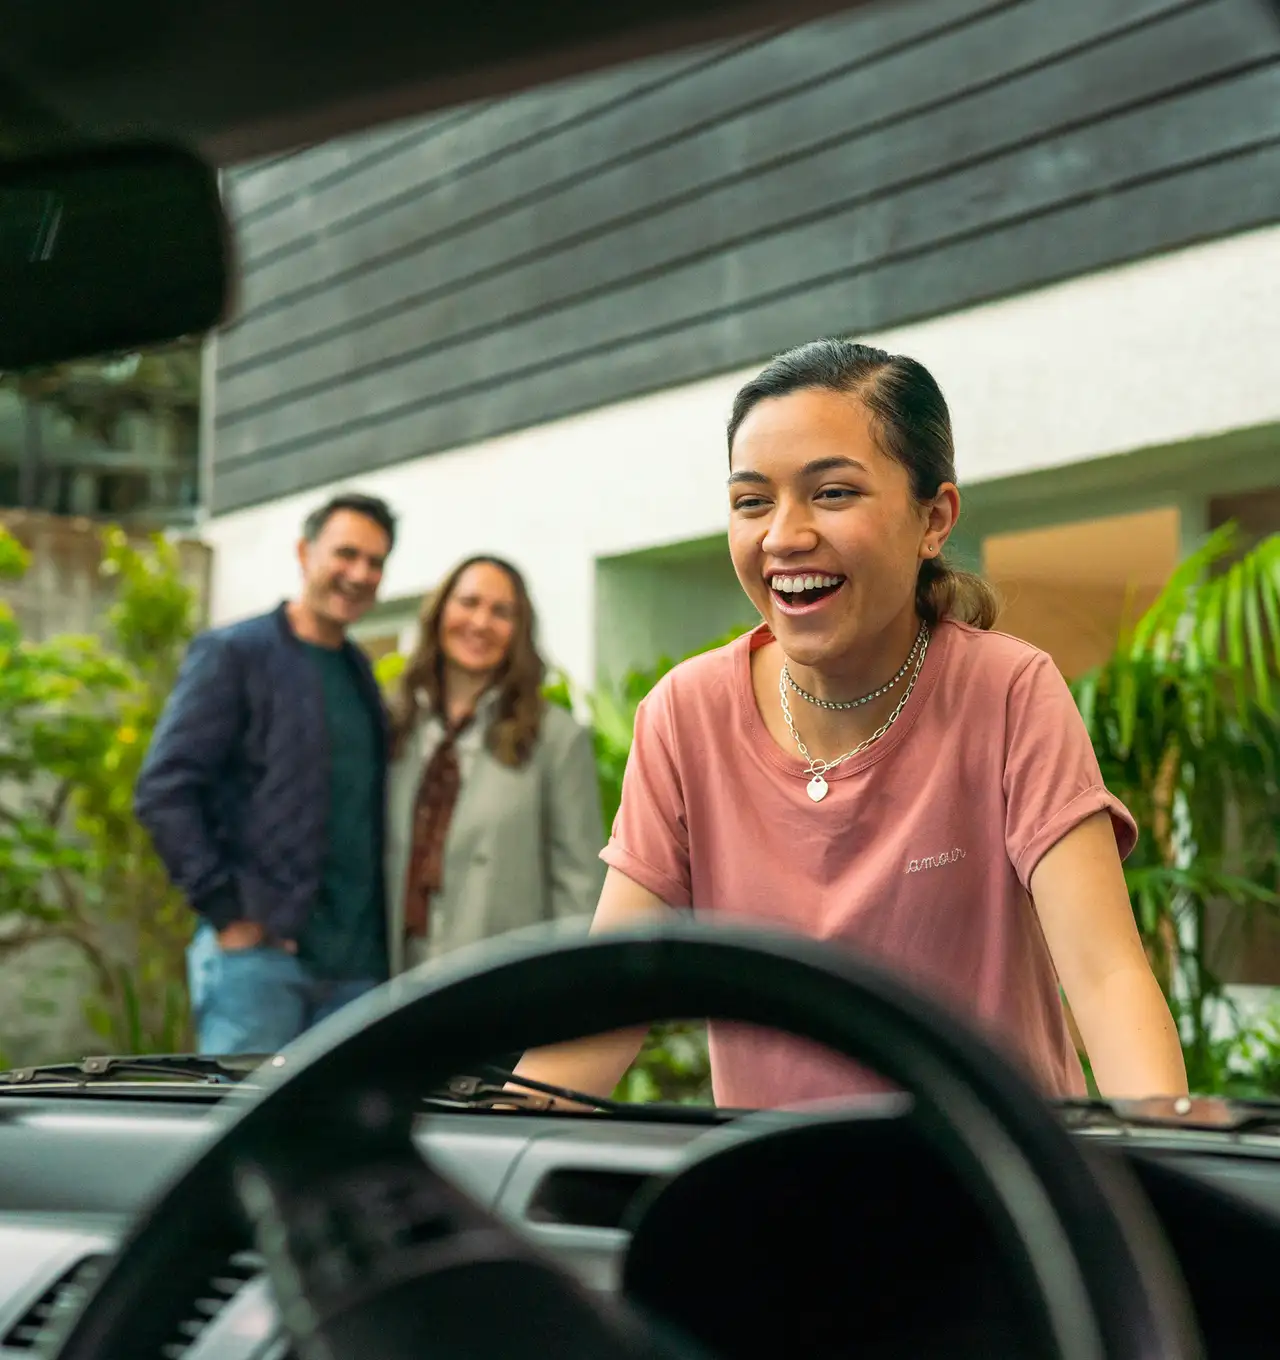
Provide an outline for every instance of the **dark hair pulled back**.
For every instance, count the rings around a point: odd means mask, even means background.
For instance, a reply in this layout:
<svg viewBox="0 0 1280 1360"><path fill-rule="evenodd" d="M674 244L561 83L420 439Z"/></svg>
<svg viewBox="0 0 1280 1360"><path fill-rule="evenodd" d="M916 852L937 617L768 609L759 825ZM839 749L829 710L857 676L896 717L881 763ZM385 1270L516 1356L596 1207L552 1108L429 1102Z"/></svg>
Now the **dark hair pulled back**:
<svg viewBox="0 0 1280 1360"><path fill-rule="evenodd" d="M872 415L881 450L907 469L913 495L922 502L932 499L944 483L956 481L953 438L949 408L933 375L918 361L849 340L830 338L809 342L778 355L737 393L727 430L730 453L740 425L758 402L808 389L823 389L855 396ZM981 576L954 568L941 555L921 563L916 586L916 609L921 618L932 627L943 617L952 617L982 629L992 628L999 610L994 589Z"/></svg>

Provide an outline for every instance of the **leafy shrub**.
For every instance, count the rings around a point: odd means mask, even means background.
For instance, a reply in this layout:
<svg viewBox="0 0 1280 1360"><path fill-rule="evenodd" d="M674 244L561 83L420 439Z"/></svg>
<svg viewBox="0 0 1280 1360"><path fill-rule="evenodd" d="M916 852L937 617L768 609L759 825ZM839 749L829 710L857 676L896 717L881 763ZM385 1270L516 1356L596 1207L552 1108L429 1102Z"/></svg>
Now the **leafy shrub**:
<svg viewBox="0 0 1280 1360"><path fill-rule="evenodd" d="M192 929L192 914L174 889L132 812L133 788L144 753L198 619L195 593L183 580L175 547L158 536L139 546L116 528L102 534L101 572L116 583L104 637L62 636L43 642L28 641L8 604L0 604L0 954L12 956L38 943L57 940L72 946L88 963L95 983L83 1001L87 1018L105 1047L119 1052L180 1051L190 1047L184 951ZM14 580L28 568L27 554L12 536L0 528L0 573Z"/></svg>
<svg viewBox="0 0 1280 1360"><path fill-rule="evenodd" d="M1227 1041L1217 1037L1222 1016L1235 1023L1207 928L1211 911L1235 923L1280 909L1280 711L1274 701L1280 660L1280 536L1273 536L1244 553L1235 527L1227 525L1182 563L1148 611L1123 633L1107 663L1076 680L1071 686L1109 788L1132 810L1142 830L1139 842L1124 868L1137 927L1180 1030L1192 1089L1206 1093L1237 1086L1260 1040L1247 1029Z"/></svg>

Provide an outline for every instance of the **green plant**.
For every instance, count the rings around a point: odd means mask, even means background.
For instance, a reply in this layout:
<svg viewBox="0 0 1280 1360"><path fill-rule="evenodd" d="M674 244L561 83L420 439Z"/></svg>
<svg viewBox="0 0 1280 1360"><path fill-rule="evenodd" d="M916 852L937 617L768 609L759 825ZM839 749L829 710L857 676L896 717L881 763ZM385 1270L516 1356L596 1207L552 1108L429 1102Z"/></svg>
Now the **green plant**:
<svg viewBox="0 0 1280 1360"><path fill-rule="evenodd" d="M708 1105L712 1103L710 1068L705 1023L676 1021L654 1026L647 1037L638 1056L614 1092L615 1099L637 1103L657 1102Z"/></svg>
<svg viewBox="0 0 1280 1360"><path fill-rule="evenodd" d="M557 705L572 712L574 706L572 685L566 672L556 669L549 674L543 688L543 694L547 701Z"/></svg>
<svg viewBox="0 0 1280 1360"><path fill-rule="evenodd" d="M66 636L39 643L25 639L11 609L0 605L0 773L5 791L0 810L0 950L9 955L44 940L61 940L75 947L90 965L96 984L84 1001L87 1017L104 1044L123 1052L182 1050L190 1046L184 951L191 929L191 914L172 886L132 812L133 788L145 750L197 621L195 594L183 581L175 548L158 536L139 547L116 528L102 535L101 572L116 585L103 638ZM12 538L0 532L0 563L11 578L26 569L25 555Z"/></svg>
<svg viewBox="0 0 1280 1360"><path fill-rule="evenodd" d="M1213 1039L1211 1050L1216 1063L1214 1089L1222 1094L1244 1099L1280 1099L1280 1009L1273 1009L1258 1019L1237 1025L1225 1039Z"/></svg>
<svg viewBox="0 0 1280 1360"><path fill-rule="evenodd" d="M1134 915L1155 972L1179 1023L1193 1089L1216 1090L1224 1079L1216 1024L1228 1004L1208 926L1215 911L1230 925L1279 908L1280 718L1275 699L1280 650L1280 535L1242 553L1235 528L1227 525L1181 564L1151 608L1121 638L1110 660L1072 685L1108 786L1132 810L1143 833L1125 869Z"/></svg>
<svg viewBox="0 0 1280 1360"><path fill-rule="evenodd" d="M408 659L405 655L394 650L379 657L374 664L374 674L379 684L385 693L390 695L403 672Z"/></svg>
<svg viewBox="0 0 1280 1360"><path fill-rule="evenodd" d="M620 805L623 777L632 742L636 712L641 702L659 681L680 662L663 654L650 667L630 669L615 686L603 686L586 696L585 705L592 721L605 826L612 826ZM698 647L679 660L683 661L728 644L749 629L743 626L731 630Z"/></svg>

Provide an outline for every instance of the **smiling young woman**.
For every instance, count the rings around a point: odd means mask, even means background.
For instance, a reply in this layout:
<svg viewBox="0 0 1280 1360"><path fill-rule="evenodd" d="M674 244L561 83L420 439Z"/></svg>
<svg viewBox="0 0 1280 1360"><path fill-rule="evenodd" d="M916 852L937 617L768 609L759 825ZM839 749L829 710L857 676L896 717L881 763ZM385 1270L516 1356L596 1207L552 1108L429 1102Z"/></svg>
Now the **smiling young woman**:
<svg viewBox="0 0 1280 1360"><path fill-rule="evenodd" d="M1084 1093L1084 1081L1060 995L1065 990L1105 1095L1181 1094L1187 1086L1179 1039L1136 932L1120 865L1138 834L1130 813L1109 793L1066 683L1046 653L992 630L996 603L984 581L947 566L942 552L960 513L949 411L935 380L919 362L850 342L824 339L779 356L737 394L729 424L729 547L738 578L764 622L749 635L672 670L641 705L619 813L603 857L610 868L592 929L607 930L677 907L788 928L870 955L972 1019L1052 1097ZM866 1074L784 1037L738 1027L711 1026L713 1081L718 1104L765 1107L852 1093L875 1085ZM634 1057L643 1034L628 1032L527 1055L521 1073L593 1094L607 1094Z"/></svg>

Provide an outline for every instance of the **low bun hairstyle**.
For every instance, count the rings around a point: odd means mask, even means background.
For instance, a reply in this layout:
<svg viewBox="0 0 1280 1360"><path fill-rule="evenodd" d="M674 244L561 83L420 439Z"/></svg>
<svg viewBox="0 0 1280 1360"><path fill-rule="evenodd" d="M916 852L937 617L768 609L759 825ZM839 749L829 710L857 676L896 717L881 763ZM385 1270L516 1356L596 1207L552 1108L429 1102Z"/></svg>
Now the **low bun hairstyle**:
<svg viewBox="0 0 1280 1360"><path fill-rule="evenodd" d="M727 432L730 455L739 426L758 402L808 389L824 389L857 397L872 415L882 451L907 469L913 494L921 503L932 499L944 483L956 481L953 434L946 400L931 373L916 360L848 340L822 338L777 355L757 376L741 388L734 401ZM921 562L916 585L916 611L931 628L947 616L981 629L991 629L998 614L998 601L991 585L978 575L953 567L941 556Z"/></svg>

